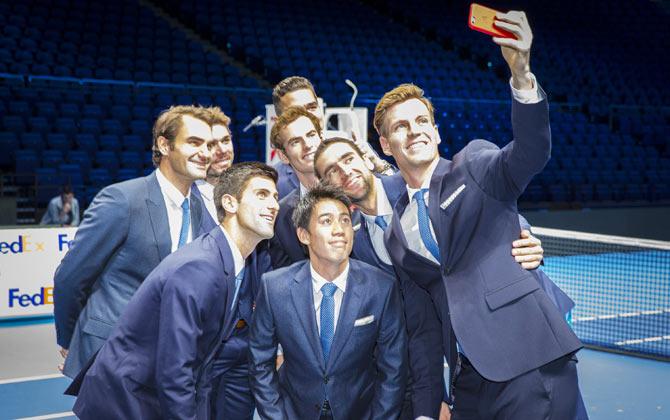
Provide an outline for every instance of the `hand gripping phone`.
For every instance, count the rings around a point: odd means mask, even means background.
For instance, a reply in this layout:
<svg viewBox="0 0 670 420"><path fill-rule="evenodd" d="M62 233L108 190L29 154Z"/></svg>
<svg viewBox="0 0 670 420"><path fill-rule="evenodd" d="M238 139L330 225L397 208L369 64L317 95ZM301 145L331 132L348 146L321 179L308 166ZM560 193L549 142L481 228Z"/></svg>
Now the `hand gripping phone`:
<svg viewBox="0 0 670 420"><path fill-rule="evenodd" d="M498 11L473 2L470 7L469 19L468 20L468 25L471 29L496 37L516 39L515 35L509 32L494 26L495 16Z"/></svg>

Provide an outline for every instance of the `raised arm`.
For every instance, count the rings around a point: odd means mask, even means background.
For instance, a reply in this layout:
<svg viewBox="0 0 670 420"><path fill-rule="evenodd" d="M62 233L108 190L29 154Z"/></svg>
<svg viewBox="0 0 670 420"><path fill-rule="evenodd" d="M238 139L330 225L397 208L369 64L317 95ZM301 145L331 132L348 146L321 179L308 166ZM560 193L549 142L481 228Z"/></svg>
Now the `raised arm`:
<svg viewBox="0 0 670 420"><path fill-rule="evenodd" d="M530 52L533 36L524 12L513 11L498 15L497 26L515 35L518 39L500 38L493 38L494 42L501 46L502 53L511 71L511 86L513 90L512 118L513 140L500 150L490 143L475 142L468 146L466 158L470 172L482 189L495 198L501 200L514 200L520 196L534 175L541 171L550 157L551 147L548 107L545 94L537 85L535 78L530 71Z"/></svg>

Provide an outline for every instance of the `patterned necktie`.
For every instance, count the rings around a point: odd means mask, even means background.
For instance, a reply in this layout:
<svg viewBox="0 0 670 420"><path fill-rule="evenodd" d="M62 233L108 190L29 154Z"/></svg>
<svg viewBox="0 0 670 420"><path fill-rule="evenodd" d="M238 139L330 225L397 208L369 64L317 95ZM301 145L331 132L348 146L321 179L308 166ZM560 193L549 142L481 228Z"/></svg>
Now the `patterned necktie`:
<svg viewBox="0 0 670 420"><path fill-rule="evenodd" d="M424 193L428 191L428 189L421 189L414 194L413 198L417 201L419 230L421 238L426 248L437 261L440 261L439 249L438 245L431 232L430 225L430 221L428 213L428 209L424 197Z"/></svg>
<svg viewBox="0 0 670 420"><path fill-rule="evenodd" d="M336 285L330 282L323 285L321 289L322 295L323 295L320 310L320 337L324 358L324 362L328 361L329 354L334 334L334 300L333 296L337 289Z"/></svg>
<svg viewBox="0 0 670 420"><path fill-rule="evenodd" d="M375 224L380 227L383 231L385 231L388 225L383 216L376 216L375 220Z"/></svg>
<svg viewBox="0 0 670 420"><path fill-rule="evenodd" d="M240 287L245 273L245 269L244 267L236 277L235 280L235 289L232 302L231 311L234 311L236 305Z"/></svg>
<svg viewBox="0 0 670 420"><path fill-rule="evenodd" d="M189 202L188 198L185 198L181 205L182 211L182 222L178 244L178 248L182 247L187 241L190 225L190 209Z"/></svg>

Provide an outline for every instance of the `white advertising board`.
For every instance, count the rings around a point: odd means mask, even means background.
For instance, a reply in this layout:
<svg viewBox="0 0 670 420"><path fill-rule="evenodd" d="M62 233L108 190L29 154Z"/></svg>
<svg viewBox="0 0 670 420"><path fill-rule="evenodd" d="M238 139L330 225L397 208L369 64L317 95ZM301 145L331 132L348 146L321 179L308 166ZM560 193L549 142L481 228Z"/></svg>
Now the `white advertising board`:
<svg viewBox="0 0 670 420"><path fill-rule="evenodd" d="M74 238L77 227L20 227L8 229L0 229L0 319L29 316L53 314L53 276L57 267L69 248L70 243Z"/></svg>

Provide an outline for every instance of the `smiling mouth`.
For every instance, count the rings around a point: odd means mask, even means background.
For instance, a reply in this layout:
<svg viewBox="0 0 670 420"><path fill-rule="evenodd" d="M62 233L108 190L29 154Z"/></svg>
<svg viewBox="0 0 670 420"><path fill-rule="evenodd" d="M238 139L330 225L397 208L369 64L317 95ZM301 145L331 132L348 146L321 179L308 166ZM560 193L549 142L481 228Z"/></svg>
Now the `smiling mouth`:
<svg viewBox="0 0 670 420"><path fill-rule="evenodd" d="M342 247L346 246L348 242L344 240L339 240L341 241L332 241L328 243L331 245L337 247Z"/></svg>
<svg viewBox="0 0 670 420"><path fill-rule="evenodd" d="M406 148L410 150L416 149L422 146L424 146L428 145L428 142L424 140L419 140L421 141L416 141L408 145Z"/></svg>
<svg viewBox="0 0 670 420"><path fill-rule="evenodd" d="M263 215L259 216L263 219L264 219L270 223L273 224L275 220L275 216L271 215Z"/></svg>
<svg viewBox="0 0 670 420"><path fill-rule="evenodd" d="M316 152L312 152L304 155L303 158L305 160L313 160L315 153Z"/></svg>

